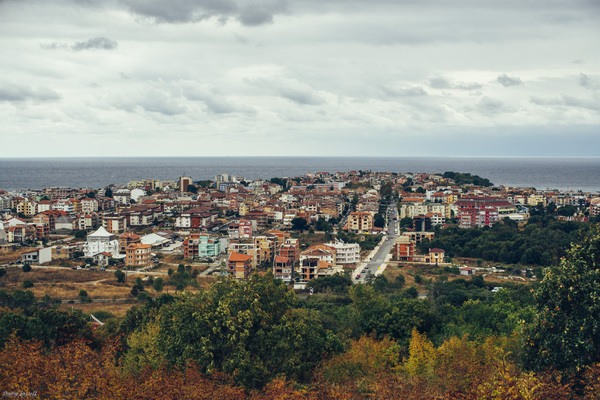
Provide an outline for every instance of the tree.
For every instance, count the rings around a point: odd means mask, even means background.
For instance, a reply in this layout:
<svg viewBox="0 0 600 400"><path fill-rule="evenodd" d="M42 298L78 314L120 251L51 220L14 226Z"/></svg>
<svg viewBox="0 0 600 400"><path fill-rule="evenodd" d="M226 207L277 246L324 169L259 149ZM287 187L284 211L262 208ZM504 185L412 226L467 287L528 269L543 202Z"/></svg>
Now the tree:
<svg viewBox="0 0 600 400"><path fill-rule="evenodd" d="M293 219L292 219L291 223L292 225L292 229L298 231L304 231L307 227L307 221L303 218L297 217Z"/></svg>
<svg viewBox="0 0 600 400"><path fill-rule="evenodd" d="M536 314L534 322L527 331L526 350L526 365L533 370L542 370L548 368L554 368L568 372L578 371L581 367L600 362L600 231L596 227L588 237L573 245L566 258L562 259L559 266L547 269L543 280L535 292Z"/></svg>
<svg viewBox="0 0 600 400"><path fill-rule="evenodd" d="M87 290L81 289L78 295L79 298L82 303L89 302L91 301L88 296Z"/></svg>
<svg viewBox="0 0 600 400"><path fill-rule="evenodd" d="M25 280L22 284L22 286L25 290L26 289L30 288L34 286L33 282L29 280Z"/></svg>
<svg viewBox="0 0 600 400"><path fill-rule="evenodd" d="M197 194L198 190L197 186L190 184L189 186L188 184L187 191L190 193Z"/></svg>
<svg viewBox="0 0 600 400"><path fill-rule="evenodd" d="M4 268L0 268L0 278L6 275L6 269Z"/></svg>
<svg viewBox="0 0 600 400"><path fill-rule="evenodd" d="M153 284L153 288L156 292L160 292L163 290L164 282L162 277L160 277L156 279Z"/></svg>
<svg viewBox="0 0 600 400"><path fill-rule="evenodd" d="M330 354L340 350L339 342L335 336L324 328L318 313L313 310L293 309L298 299L282 282L274 280L271 273L264 276L254 275L242 283L231 279L222 279L208 290L195 293L188 292L177 298L175 302L162 307L156 321L159 327L157 346L165 360L172 365L185 365L190 359L196 362L201 372L210 373L216 370L229 374L235 382L248 388L260 388L277 375L301 381L309 379L313 369L326 353Z"/></svg>
<svg viewBox="0 0 600 400"><path fill-rule="evenodd" d="M28 263L24 263L26 264L23 264L22 268L23 272L30 272L32 269L31 265Z"/></svg>
<svg viewBox="0 0 600 400"><path fill-rule="evenodd" d="M111 198L113 197L113 193L111 188L109 187L107 187L105 191L105 197Z"/></svg>
<svg viewBox="0 0 600 400"><path fill-rule="evenodd" d="M117 270L114 272L114 276L117 280L117 282L121 283L125 282L126 278L126 274L122 271L121 270Z"/></svg>

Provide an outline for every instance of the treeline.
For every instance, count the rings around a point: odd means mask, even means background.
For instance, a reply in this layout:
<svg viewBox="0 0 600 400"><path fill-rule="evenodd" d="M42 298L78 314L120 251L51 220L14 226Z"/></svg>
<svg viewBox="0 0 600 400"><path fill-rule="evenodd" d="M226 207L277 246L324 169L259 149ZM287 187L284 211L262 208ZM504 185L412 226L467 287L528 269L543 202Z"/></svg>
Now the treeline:
<svg viewBox="0 0 600 400"><path fill-rule="evenodd" d="M571 244L576 242L582 238L582 230L586 230L590 225L574 221L565 221L543 216L535 216L530 218L527 224L523 229L519 229L517 223L507 218L489 227L464 229L454 225L444 229L436 228L434 241L424 240L419 246L420 251L427 252L429 248L440 248L445 250L447 257L467 257L502 263L541 266L556 265L565 255Z"/></svg>
<svg viewBox="0 0 600 400"><path fill-rule="evenodd" d="M441 176L446 179L451 179L458 185L472 184L478 186L488 187L493 186L493 183L488 180L477 175L473 175L469 173L459 173L451 171L447 171Z"/></svg>

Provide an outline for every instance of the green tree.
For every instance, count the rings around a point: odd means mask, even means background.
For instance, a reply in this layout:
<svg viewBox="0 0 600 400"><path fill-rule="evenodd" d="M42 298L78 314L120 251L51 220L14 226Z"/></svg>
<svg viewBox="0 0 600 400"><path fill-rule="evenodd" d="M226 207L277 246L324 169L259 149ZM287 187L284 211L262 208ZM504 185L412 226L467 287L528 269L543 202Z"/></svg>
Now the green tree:
<svg viewBox="0 0 600 400"><path fill-rule="evenodd" d="M159 328L157 345L165 360L172 365L185 365L190 359L195 361L203 372L208 373L217 370L226 372L239 384L249 388L260 388L277 374L296 380L303 381L310 378L313 369L321 360L324 354L339 351L338 341L332 333L325 330L317 311L293 309L298 299L283 283L275 281L270 274L265 276L254 275L247 281L237 281L230 279L222 279L208 290L192 294L188 292L178 298L176 302L161 308L157 321Z"/></svg>
<svg viewBox="0 0 600 400"><path fill-rule="evenodd" d="M105 197L110 198L114 197L113 196L113 193L111 188L109 187L107 187L105 191Z"/></svg>
<svg viewBox="0 0 600 400"><path fill-rule="evenodd" d="M126 274L122 271L121 270L117 270L114 272L114 276L117 280L117 282L121 283L125 282L126 278Z"/></svg>
<svg viewBox="0 0 600 400"><path fill-rule="evenodd" d="M581 367L600 361L600 231L596 228L589 236L572 246L566 258L562 259L559 266L546 269L543 280L535 292L536 313L534 322L527 332L526 347L526 365L535 370L553 368L570 372L578 371Z"/></svg>
<svg viewBox="0 0 600 400"><path fill-rule="evenodd" d="M187 191L190 193L197 194L198 190L197 186L192 184L190 184L189 186L188 184Z"/></svg>
<svg viewBox="0 0 600 400"><path fill-rule="evenodd" d="M83 302L90 302L91 300L89 299L87 291L83 289L81 289L78 295L78 296L82 303Z"/></svg>
<svg viewBox="0 0 600 400"><path fill-rule="evenodd" d="M153 288L156 292L160 292L162 291L164 286L164 282L162 277L160 277L155 280L154 279Z"/></svg>
<svg viewBox="0 0 600 400"><path fill-rule="evenodd" d="M6 275L6 273L7 273L5 268L0 268L0 278Z"/></svg>
<svg viewBox="0 0 600 400"><path fill-rule="evenodd" d="M30 288L34 286L33 282L29 280L25 280L22 284L22 286L25 290L26 289Z"/></svg>
<svg viewBox="0 0 600 400"><path fill-rule="evenodd" d="M307 221L303 218L298 217L291 220L292 228L293 230L300 231L304 231L307 227Z"/></svg>
<svg viewBox="0 0 600 400"><path fill-rule="evenodd" d="M32 269L31 265L28 263L24 263L26 264L23 264L22 268L23 272L30 272Z"/></svg>

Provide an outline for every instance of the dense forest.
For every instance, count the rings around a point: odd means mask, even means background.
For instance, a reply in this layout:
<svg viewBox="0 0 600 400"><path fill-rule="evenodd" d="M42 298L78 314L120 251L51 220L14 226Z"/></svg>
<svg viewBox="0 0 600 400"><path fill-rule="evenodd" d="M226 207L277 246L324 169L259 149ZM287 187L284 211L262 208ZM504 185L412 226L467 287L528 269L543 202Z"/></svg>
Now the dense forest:
<svg viewBox="0 0 600 400"><path fill-rule="evenodd" d="M517 223L509 219L505 219L489 227L464 229L455 225L442 229L436 227L434 240L430 241L426 240L419 244L419 249L423 252L427 252L428 248L441 248L445 250L448 257L470 257L497 263L530 265L547 267L558 263L572 243L578 242L582 237L582 232L589 224L572 221L559 220L549 216L532 216L523 229L519 228Z"/></svg>
<svg viewBox="0 0 600 400"><path fill-rule="evenodd" d="M543 282L528 284L508 283L495 294L483 277L449 279L444 275L426 282L429 296L420 299L414 287L407 287L402 273L392 281L381 275L368 284L352 284L349 276L340 275L311 281L315 294L299 296L269 274L240 281L222 278L205 290L173 296L164 294L130 310L124 318L108 318L105 326L92 330L84 314L57 310L51 299L36 300L29 291L0 292L0 386L10 392L38 393L41 398L97 398L126 399L169 398L285 399L441 398L464 399L540 399L597 398L600 385L600 348L598 342L600 314L600 234L597 229L576 243L558 263L545 269Z"/></svg>

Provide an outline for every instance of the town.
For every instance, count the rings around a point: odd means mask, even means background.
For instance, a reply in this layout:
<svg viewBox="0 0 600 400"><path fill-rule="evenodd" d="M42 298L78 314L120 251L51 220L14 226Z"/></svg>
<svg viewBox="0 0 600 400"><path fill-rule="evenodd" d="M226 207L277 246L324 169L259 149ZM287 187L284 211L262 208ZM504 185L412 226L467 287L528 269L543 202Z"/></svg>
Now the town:
<svg viewBox="0 0 600 400"><path fill-rule="evenodd" d="M386 173L366 171L352 171L343 173L318 172L297 177L246 182L244 178L221 174L213 180L195 181L190 177L181 177L176 181L133 181L124 186L111 186L98 190L89 189L52 188L14 192L0 191L0 253L5 265L26 264L35 266L58 265L90 270L120 269L154 275L167 274L162 261L169 259L172 265L191 263L201 269L202 276L227 275L246 280L254 271L272 271L274 277L302 288L313 279L349 272L356 281L371 280L383 272L388 262L453 265L443 249L431 248L426 252L418 252L418 244L435 239L433 228L454 225L464 228L491 226L505 218L523 226L537 209L551 209L559 219L587 221L600 215L600 197L589 193L549 191L494 186L485 179L467 174ZM462 276L475 273L475 266L459 265ZM377 263L371 262L378 252L382 253Z"/></svg>

